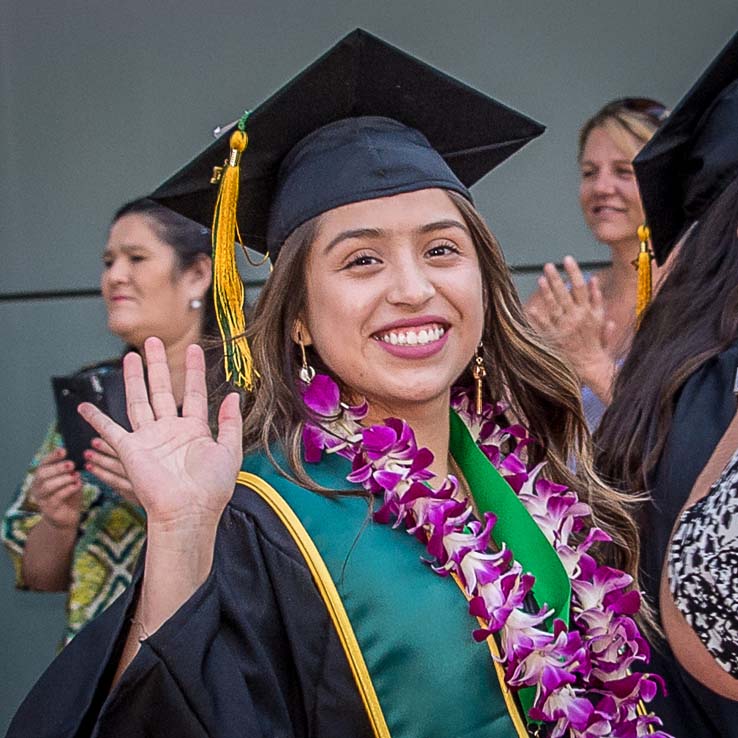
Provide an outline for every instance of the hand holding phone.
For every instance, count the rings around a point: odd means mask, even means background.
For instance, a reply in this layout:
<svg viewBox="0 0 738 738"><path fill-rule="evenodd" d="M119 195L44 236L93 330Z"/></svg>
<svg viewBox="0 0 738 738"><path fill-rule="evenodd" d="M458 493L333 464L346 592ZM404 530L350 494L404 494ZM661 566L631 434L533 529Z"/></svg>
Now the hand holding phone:
<svg viewBox="0 0 738 738"><path fill-rule="evenodd" d="M73 463L66 458L66 449L58 448L43 457L33 473L33 478L26 496L29 502L37 507L46 521L54 527L60 529L77 528L80 519L82 483L79 473L75 471Z"/></svg>
<svg viewBox="0 0 738 738"><path fill-rule="evenodd" d="M97 435L93 428L78 414L77 408L81 402L90 402L129 431L130 425L126 414L125 395L121 366L102 365L66 377L52 377L52 385L56 402L58 427L67 451L67 457L78 471L85 467L84 451L91 448L91 442Z"/></svg>

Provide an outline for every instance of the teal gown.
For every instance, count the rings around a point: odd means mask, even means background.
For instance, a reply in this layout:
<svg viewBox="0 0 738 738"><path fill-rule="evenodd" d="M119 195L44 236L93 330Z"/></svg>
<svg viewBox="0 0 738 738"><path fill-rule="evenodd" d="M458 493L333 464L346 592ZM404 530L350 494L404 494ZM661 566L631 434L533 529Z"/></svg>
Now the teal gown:
<svg viewBox="0 0 738 738"><path fill-rule="evenodd" d="M153 737L355 738L518 738L527 735L518 698L507 689L493 660L494 642L476 643L471 636L478 623L468 612L467 599L454 578L437 576L422 560L425 546L404 531L372 521L369 500L363 496L324 497L286 481L263 455L246 457L234 494L219 525L213 568L207 580L159 630L148 638L114 689L110 685L135 605L141 570L128 590L110 609L85 628L51 665L21 706L10 727L7 738ZM553 606L566 618L569 601L568 580L557 556L513 493L474 445L459 420L452 415L452 452L480 505L477 489L501 517L494 537L503 537L526 569L537 575L536 598ZM306 467L315 482L335 490L348 490L349 462L333 455Z"/></svg>

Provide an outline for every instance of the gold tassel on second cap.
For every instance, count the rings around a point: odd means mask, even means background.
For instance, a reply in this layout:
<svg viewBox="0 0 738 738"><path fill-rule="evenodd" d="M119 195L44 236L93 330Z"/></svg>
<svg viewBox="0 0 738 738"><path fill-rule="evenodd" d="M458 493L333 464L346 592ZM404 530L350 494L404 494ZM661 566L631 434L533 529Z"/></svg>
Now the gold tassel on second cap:
<svg viewBox="0 0 738 738"><path fill-rule="evenodd" d="M640 242L640 249L637 261L637 288L636 319L639 322L643 313L650 303L652 296L651 252L648 243L650 236L650 230L645 224L638 227L638 238Z"/></svg>
<svg viewBox="0 0 738 738"><path fill-rule="evenodd" d="M214 181L220 181L220 186L215 208L212 234L213 256L213 292L216 314L223 342L225 374L227 380L248 390L253 388L254 367L250 349L245 336L244 299L244 287L238 271L235 254L236 237L239 238L236 214L239 190L240 166L241 157L248 144L248 137L245 130L246 113L238 122L238 126L230 138L230 155L223 168L214 175Z"/></svg>

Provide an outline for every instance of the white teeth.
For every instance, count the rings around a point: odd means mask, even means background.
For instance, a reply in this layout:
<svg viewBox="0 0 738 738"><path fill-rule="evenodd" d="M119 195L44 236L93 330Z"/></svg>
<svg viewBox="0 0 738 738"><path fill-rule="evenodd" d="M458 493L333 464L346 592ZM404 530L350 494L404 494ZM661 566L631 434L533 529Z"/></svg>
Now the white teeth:
<svg viewBox="0 0 738 738"><path fill-rule="evenodd" d="M379 340L392 345L424 345L439 340L445 333L445 329L441 327L433 327L421 329L417 332L413 330L401 332L390 332L379 337Z"/></svg>

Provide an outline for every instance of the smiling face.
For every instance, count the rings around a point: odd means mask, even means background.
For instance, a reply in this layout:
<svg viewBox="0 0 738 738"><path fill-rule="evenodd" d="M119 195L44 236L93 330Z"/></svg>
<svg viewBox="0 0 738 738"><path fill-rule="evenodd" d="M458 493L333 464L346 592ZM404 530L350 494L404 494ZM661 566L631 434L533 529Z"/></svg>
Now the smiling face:
<svg viewBox="0 0 738 738"><path fill-rule="evenodd" d="M202 309L192 309L190 302L194 299L202 300L210 281L209 261L206 257L184 270L180 269L176 253L173 247L160 239L150 218L140 214L128 214L120 218L112 225L103 257L104 269L101 279L101 288L108 312L108 326L110 331L132 346L140 349L148 336L157 336L168 346L179 341L198 341Z"/></svg>
<svg viewBox="0 0 738 738"><path fill-rule="evenodd" d="M307 304L301 327L303 341L312 344L324 362L356 395L366 397L373 407L402 416L407 406L439 401L447 403L450 386L469 363L483 331L484 303L481 273L475 247L462 215L443 190L429 189L341 206L323 215L307 259Z"/></svg>
<svg viewBox="0 0 738 738"><path fill-rule="evenodd" d="M637 229L644 221L644 214L631 161L640 145L634 137L632 154L623 151L603 127L595 127L588 136L580 160L580 203L586 223L598 241L611 246L638 244Z"/></svg>

